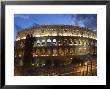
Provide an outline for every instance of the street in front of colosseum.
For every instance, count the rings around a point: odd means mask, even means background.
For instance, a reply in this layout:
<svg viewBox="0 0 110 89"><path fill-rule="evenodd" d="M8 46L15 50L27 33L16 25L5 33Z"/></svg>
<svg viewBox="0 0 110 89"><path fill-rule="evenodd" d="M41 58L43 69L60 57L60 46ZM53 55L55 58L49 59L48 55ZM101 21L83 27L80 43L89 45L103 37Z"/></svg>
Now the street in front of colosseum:
<svg viewBox="0 0 110 89"><path fill-rule="evenodd" d="M79 65L81 64L77 65L71 64L70 65L57 67L53 66L44 67L38 68L34 67L32 68L28 68L26 69L22 67L20 68L15 68L15 76L96 76L97 74L97 68L96 61L92 61L93 64L92 65L88 63L87 65ZM87 63L86 61L85 63Z"/></svg>
<svg viewBox="0 0 110 89"><path fill-rule="evenodd" d="M33 15L29 14L24 15L20 14L15 14L15 30L16 30L15 34L14 59L14 75L17 76L97 76L97 34L96 30L97 24L97 15L93 14L83 14L77 15L79 14L74 15L70 15L60 14L59 15L55 14L45 14ZM78 19L77 23L74 22ZM37 21L33 20L35 19L39 20ZM27 16L26 17L26 18L23 17ZM19 27L18 25L19 22Z"/></svg>

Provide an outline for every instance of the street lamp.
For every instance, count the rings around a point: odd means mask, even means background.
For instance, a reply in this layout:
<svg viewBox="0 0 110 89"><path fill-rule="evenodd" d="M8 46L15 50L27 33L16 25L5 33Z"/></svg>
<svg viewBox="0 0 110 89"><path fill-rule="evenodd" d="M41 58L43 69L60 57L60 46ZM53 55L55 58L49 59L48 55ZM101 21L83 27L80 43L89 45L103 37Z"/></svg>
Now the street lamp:
<svg viewBox="0 0 110 89"><path fill-rule="evenodd" d="M92 70L92 60L91 62L91 72Z"/></svg>
<svg viewBox="0 0 110 89"><path fill-rule="evenodd" d="M86 72L86 76L88 73L88 61L87 63L86 61L84 66L87 68L84 68Z"/></svg>

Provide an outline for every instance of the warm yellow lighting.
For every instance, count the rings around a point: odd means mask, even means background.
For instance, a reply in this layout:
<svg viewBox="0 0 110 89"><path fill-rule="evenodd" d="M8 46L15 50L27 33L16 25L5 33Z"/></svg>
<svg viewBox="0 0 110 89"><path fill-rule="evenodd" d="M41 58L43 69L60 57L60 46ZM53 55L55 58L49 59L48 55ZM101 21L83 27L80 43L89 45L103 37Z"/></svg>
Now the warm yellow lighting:
<svg viewBox="0 0 110 89"><path fill-rule="evenodd" d="M17 38L16 41L19 41L20 39L21 38Z"/></svg>
<svg viewBox="0 0 110 89"><path fill-rule="evenodd" d="M26 39L26 37L22 37L21 39Z"/></svg>
<svg viewBox="0 0 110 89"><path fill-rule="evenodd" d="M56 42L56 39L53 39L53 42Z"/></svg>
<svg viewBox="0 0 110 89"><path fill-rule="evenodd" d="M38 41L37 39L37 43L40 43L39 39Z"/></svg>
<svg viewBox="0 0 110 89"><path fill-rule="evenodd" d="M45 66L45 64L42 65Z"/></svg>
<svg viewBox="0 0 110 89"><path fill-rule="evenodd" d="M19 54L19 57L21 57L21 54Z"/></svg>
<svg viewBox="0 0 110 89"><path fill-rule="evenodd" d="M87 65L87 62L85 62L85 65Z"/></svg>
<svg viewBox="0 0 110 89"><path fill-rule="evenodd" d="M78 35L80 37L83 35Z"/></svg>
<svg viewBox="0 0 110 89"><path fill-rule="evenodd" d="M45 40L42 40L42 42L45 42Z"/></svg>
<svg viewBox="0 0 110 89"><path fill-rule="evenodd" d="M37 34L37 35L34 36L39 37L41 36Z"/></svg>
<svg viewBox="0 0 110 89"><path fill-rule="evenodd" d="M49 39L47 39L47 42L51 42L51 40Z"/></svg>
<svg viewBox="0 0 110 89"><path fill-rule="evenodd" d="M35 64L32 64L33 67Z"/></svg>
<svg viewBox="0 0 110 89"><path fill-rule="evenodd" d="M39 55L34 55L37 57Z"/></svg>

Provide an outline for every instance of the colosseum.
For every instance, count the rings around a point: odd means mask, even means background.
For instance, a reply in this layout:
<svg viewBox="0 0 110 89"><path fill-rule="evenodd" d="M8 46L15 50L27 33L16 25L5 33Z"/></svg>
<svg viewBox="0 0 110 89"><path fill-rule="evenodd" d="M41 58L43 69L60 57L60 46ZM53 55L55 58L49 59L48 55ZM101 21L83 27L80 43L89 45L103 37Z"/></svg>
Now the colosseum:
<svg viewBox="0 0 110 89"><path fill-rule="evenodd" d="M34 38L32 50L32 54L33 56L34 62L30 62L31 65L36 67L36 68L40 67L51 66L63 66L72 64L79 63L79 64L89 60L89 61L95 59L96 62L97 52L97 36L96 31L91 30L93 29L86 28L70 25L41 25L39 26L33 26L32 28L28 29L24 29L18 32L17 31L15 46L15 55L14 53L15 59L15 66L23 66L24 58L23 60L24 55L24 51L26 36L29 35L33 37ZM16 60L19 59L19 61Z"/></svg>

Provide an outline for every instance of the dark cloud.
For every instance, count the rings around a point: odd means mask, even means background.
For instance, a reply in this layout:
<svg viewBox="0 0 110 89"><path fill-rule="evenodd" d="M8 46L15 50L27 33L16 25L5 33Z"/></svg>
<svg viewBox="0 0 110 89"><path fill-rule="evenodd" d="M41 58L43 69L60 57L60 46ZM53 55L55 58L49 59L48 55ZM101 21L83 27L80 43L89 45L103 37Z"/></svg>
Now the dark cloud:
<svg viewBox="0 0 110 89"><path fill-rule="evenodd" d="M71 15L71 17L73 20L73 24L76 25L84 27L91 28L94 30L98 29L97 28L97 15L95 14L78 14L76 15Z"/></svg>

